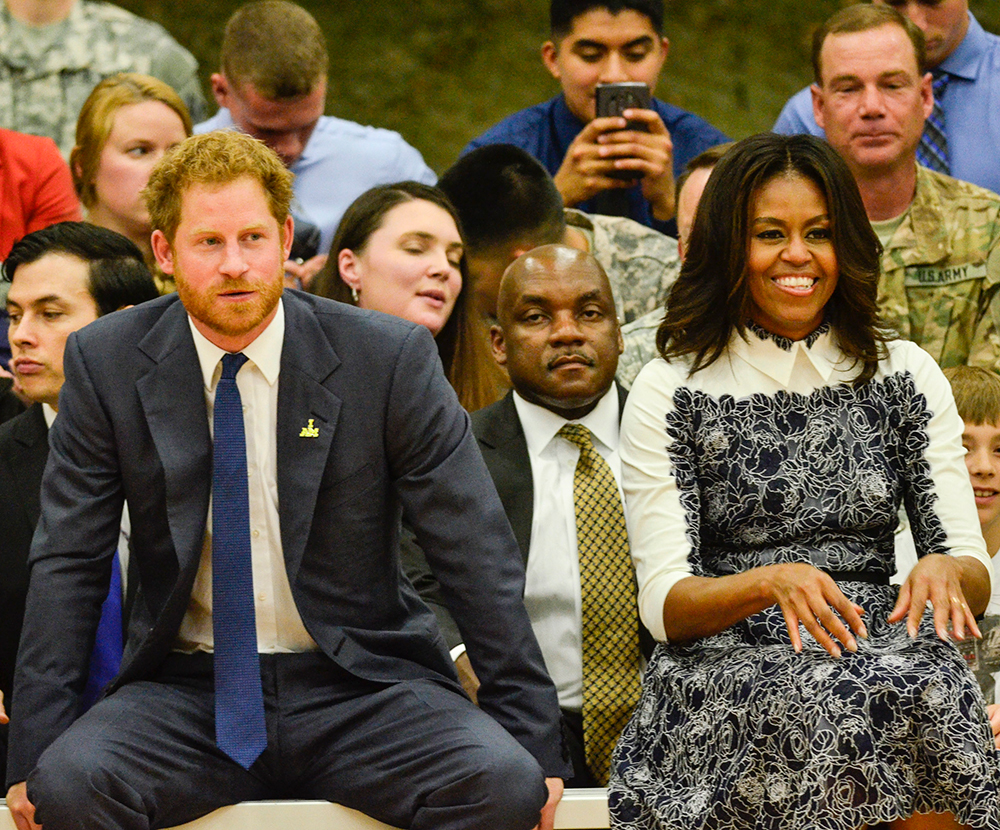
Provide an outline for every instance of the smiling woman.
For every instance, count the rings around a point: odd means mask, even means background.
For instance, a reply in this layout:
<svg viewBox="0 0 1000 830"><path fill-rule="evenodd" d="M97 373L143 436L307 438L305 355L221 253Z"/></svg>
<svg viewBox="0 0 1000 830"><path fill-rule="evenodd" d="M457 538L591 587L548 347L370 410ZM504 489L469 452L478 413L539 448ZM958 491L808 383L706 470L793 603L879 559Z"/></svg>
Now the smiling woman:
<svg viewBox="0 0 1000 830"><path fill-rule="evenodd" d="M374 187L356 199L345 213L334 238L328 263L315 279L310 290L316 294L396 316L426 327L436 339L444 370L466 410L473 411L494 402L500 397L501 378L489 354L485 327L474 309L466 289L464 247L456 211L441 190L416 181Z"/></svg>
<svg viewBox="0 0 1000 830"><path fill-rule="evenodd" d="M891 340L880 326L875 305L880 250L849 169L829 144L812 137L767 134L737 143L714 168L699 205L681 274L673 288L657 341L662 357L643 368L631 390L622 421L623 484L643 622L662 643L646 667L642 697L620 741L613 765L609 804L615 826L779 830L793 826L853 830L891 821L894 828L1000 827L1000 772L977 683L950 638L980 634L975 619L989 600L991 573L961 449L962 429L947 382L928 354L912 343ZM920 558L898 593L888 582L895 568L894 534L904 504Z"/></svg>
<svg viewBox="0 0 1000 830"><path fill-rule="evenodd" d="M140 195L154 166L164 154L192 133L191 118L182 100L170 86L153 77L132 73L121 73L105 79L95 87L82 108L77 124L76 143L69 159L75 186L91 223L123 234L139 246L156 277L161 292L173 290L173 282L156 269L150 242L151 229L148 211Z"/></svg>

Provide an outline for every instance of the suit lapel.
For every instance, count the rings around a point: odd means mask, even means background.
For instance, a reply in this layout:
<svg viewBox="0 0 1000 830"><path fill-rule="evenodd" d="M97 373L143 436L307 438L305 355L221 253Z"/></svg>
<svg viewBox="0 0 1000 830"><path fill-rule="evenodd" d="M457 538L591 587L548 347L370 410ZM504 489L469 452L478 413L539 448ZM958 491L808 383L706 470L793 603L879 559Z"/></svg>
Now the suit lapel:
<svg viewBox="0 0 1000 830"><path fill-rule="evenodd" d="M341 407L341 399L323 385L341 362L311 307L287 291L284 296L286 320L286 335L283 343L279 381L277 422L277 468L281 539L290 583L294 584L311 528L319 488L327 463Z"/></svg>
<svg viewBox="0 0 1000 830"><path fill-rule="evenodd" d="M147 373L138 379L136 386L158 456L164 470L168 521L181 572L196 570L202 546L210 494L211 470L211 446L202 376L184 306L176 301L163 315L140 342L139 348L155 362Z"/></svg>
<svg viewBox="0 0 1000 830"><path fill-rule="evenodd" d="M483 455L498 491L506 513L526 565L530 546L530 540L533 517L533 485L530 460L525 437L513 400L513 392L509 392L502 400L473 418L475 429Z"/></svg>
<svg viewBox="0 0 1000 830"><path fill-rule="evenodd" d="M41 404L35 404L18 417L12 436L15 446L15 454L11 459L11 469L17 470L21 481L22 507L31 528L37 527L40 515L40 488L48 453L48 429Z"/></svg>

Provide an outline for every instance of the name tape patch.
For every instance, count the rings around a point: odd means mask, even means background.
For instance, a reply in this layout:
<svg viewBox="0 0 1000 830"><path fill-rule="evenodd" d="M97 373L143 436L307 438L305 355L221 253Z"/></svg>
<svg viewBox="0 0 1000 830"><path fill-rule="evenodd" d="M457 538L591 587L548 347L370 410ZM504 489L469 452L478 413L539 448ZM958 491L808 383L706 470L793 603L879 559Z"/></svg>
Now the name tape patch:
<svg viewBox="0 0 1000 830"><path fill-rule="evenodd" d="M918 286L928 287L948 285L976 279L985 278L987 271L985 261L974 263L947 267L931 266L911 266L906 268L904 280L907 287Z"/></svg>

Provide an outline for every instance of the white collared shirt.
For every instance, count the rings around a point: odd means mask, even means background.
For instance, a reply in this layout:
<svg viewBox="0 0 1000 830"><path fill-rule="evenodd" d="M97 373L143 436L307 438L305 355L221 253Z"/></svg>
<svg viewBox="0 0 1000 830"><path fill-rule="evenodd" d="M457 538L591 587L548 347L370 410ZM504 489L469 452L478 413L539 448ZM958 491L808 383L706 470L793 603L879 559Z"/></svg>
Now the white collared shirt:
<svg viewBox="0 0 1000 830"><path fill-rule="evenodd" d="M317 645L306 630L293 600L281 545L277 481L277 453L276 448L278 383L285 324L283 305L280 300L277 313L265 330L241 352L249 359L236 376L243 408L247 451L251 548L258 651L262 653L316 651ZM183 652L213 651L212 594L212 509L210 500L200 561L188 607L181 625L175 647ZM189 322L203 378L210 435L213 431L214 401L224 350L213 344L198 331L189 317Z"/></svg>
<svg viewBox="0 0 1000 830"><path fill-rule="evenodd" d="M533 480L533 517L526 575L525 605L548 670L557 688L561 708L579 711L582 706L582 669L581 594L574 498L574 474L580 451L578 446L556 434L569 421L542 407L528 402L515 392L513 399L526 439ZM620 486L621 465L618 454L619 410L617 390L613 385L589 414L575 422L587 427L593 435L595 448L608 463Z"/></svg>

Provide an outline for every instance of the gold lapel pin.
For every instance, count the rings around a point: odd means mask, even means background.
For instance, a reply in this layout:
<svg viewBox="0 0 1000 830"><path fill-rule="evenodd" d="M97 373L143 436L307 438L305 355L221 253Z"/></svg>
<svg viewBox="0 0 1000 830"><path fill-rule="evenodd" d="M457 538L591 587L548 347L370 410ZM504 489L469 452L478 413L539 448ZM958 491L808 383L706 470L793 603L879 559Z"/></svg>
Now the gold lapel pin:
<svg viewBox="0 0 1000 830"><path fill-rule="evenodd" d="M319 438L319 429L314 426L314 419L309 419L307 426L304 426L299 434L299 437L308 438Z"/></svg>

